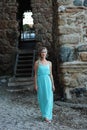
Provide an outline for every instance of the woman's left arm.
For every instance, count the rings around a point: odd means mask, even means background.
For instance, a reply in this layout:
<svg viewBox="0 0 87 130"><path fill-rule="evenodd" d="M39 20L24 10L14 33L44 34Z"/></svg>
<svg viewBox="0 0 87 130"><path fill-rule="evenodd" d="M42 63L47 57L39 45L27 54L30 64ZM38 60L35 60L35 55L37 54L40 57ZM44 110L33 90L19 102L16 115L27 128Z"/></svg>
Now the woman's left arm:
<svg viewBox="0 0 87 130"><path fill-rule="evenodd" d="M50 76L51 78L53 91L55 91L55 87L54 82L52 71L52 63L50 61Z"/></svg>

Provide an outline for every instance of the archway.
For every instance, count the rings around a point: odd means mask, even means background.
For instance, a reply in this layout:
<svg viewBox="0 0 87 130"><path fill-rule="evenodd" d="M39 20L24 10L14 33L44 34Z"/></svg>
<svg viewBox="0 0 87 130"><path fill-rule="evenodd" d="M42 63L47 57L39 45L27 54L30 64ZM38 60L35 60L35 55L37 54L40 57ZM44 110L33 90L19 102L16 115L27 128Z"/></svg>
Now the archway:
<svg viewBox="0 0 87 130"><path fill-rule="evenodd" d="M35 41L35 34L34 25L32 24L33 25L30 24L31 20L31 17L33 20L32 16L32 12L31 1L29 0L17 0L18 4L18 6L17 19L19 26L19 35L18 48L21 49L34 49L35 47L36 42Z"/></svg>
<svg viewBox="0 0 87 130"><path fill-rule="evenodd" d="M35 23L36 40L39 41L39 44L36 45L41 46L43 45L47 47L49 51L49 58L53 63L53 72L55 83L57 88L59 93L61 93L61 96L63 92L59 92L59 91L63 90L60 88L59 81L59 76L58 78L59 73L59 69L58 52L59 47L58 42L58 13L57 8L58 10L57 0L53 1L55 0L45 0L42 2L41 0L37 1L31 0L33 1L25 0L17 0L19 5L18 8L17 19L19 22L19 28L20 26L22 31L24 29L22 28L23 22L23 13L27 11L31 11L33 12L33 16ZM20 27L19 30L20 32Z"/></svg>

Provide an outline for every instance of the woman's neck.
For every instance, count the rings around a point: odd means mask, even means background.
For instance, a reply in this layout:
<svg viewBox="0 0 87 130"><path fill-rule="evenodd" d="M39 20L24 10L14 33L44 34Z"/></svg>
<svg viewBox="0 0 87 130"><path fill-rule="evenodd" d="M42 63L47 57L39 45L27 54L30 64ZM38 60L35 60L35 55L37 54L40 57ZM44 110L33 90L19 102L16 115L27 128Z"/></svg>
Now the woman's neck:
<svg viewBox="0 0 87 130"><path fill-rule="evenodd" d="M44 58L39 59L42 61L46 61L46 59Z"/></svg>

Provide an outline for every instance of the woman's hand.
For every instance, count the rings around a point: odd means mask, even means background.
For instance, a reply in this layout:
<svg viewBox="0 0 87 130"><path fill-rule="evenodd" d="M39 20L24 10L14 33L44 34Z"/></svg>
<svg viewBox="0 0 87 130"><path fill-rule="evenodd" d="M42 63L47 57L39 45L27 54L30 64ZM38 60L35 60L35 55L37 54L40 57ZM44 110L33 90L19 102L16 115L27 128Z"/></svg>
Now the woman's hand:
<svg viewBox="0 0 87 130"><path fill-rule="evenodd" d="M55 86L53 84L52 90L53 88L53 93L55 90Z"/></svg>
<svg viewBox="0 0 87 130"><path fill-rule="evenodd" d="M36 87L35 85L34 90L37 91L37 86Z"/></svg>

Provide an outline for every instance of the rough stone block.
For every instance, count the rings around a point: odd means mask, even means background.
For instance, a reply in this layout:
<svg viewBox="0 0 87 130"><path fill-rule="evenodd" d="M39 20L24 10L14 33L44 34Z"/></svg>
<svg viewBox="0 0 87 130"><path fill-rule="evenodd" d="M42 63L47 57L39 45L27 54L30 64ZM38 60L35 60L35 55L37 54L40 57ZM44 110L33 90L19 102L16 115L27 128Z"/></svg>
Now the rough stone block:
<svg viewBox="0 0 87 130"><path fill-rule="evenodd" d="M65 46L61 46L59 52L59 58L60 62L67 62L72 61L76 59L75 56L75 51L73 47Z"/></svg>
<svg viewBox="0 0 87 130"><path fill-rule="evenodd" d="M84 6L86 6L87 8L87 0L84 0Z"/></svg>
<svg viewBox="0 0 87 130"><path fill-rule="evenodd" d="M73 95L70 93L71 89L74 94L73 90L74 91L75 89L76 93L80 94L80 92L81 92L81 94L83 89L85 89L86 91L87 87L87 62L77 61L73 61L75 62L66 62L61 64L60 66L60 70L62 74L61 76L60 74L60 78L62 80L60 81L64 87L65 92L66 96L67 99L72 98L71 96ZM78 91L77 90L78 88ZM79 90L80 90L82 91L80 91Z"/></svg>
<svg viewBox="0 0 87 130"><path fill-rule="evenodd" d="M70 94L70 90L67 86L65 89L66 100L67 99L71 99L72 97L71 92Z"/></svg>
<svg viewBox="0 0 87 130"><path fill-rule="evenodd" d="M72 24L73 26L76 20L75 16L74 18L67 18L67 24L71 26Z"/></svg>
<svg viewBox="0 0 87 130"><path fill-rule="evenodd" d="M87 53L87 43L81 43L76 46L76 50L79 52L85 52L86 51Z"/></svg>
<svg viewBox="0 0 87 130"><path fill-rule="evenodd" d="M74 34L64 35L60 36L59 40L60 44L75 44L79 43L80 39L80 35L77 33L76 35L76 33Z"/></svg>
<svg viewBox="0 0 87 130"><path fill-rule="evenodd" d="M57 3L60 5L65 5L70 4L74 1L72 0L57 0Z"/></svg>
<svg viewBox="0 0 87 130"><path fill-rule="evenodd" d="M60 26L59 29L59 33L62 34L68 34L79 33L77 32L81 33L81 29L79 27L73 26Z"/></svg>
<svg viewBox="0 0 87 130"><path fill-rule="evenodd" d="M76 6L82 6L82 0L74 0L73 4Z"/></svg>
<svg viewBox="0 0 87 130"><path fill-rule="evenodd" d="M0 31L0 39L5 39L6 37L6 35L4 31Z"/></svg>
<svg viewBox="0 0 87 130"><path fill-rule="evenodd" d="M0 20L0 29L2 29L3 30L8 28L8 21L4 20Z"/></svg>
<svg viewBox="0 0 87 130"><path fill-rule="evenodd" d="M59 26L64 25L66 24L66 20L62 18L60 19L58 19L58 24Z"/></svg>
<svg viewBox="0 0 87 130"><path fill-rule="evenodd" d="M87 52L81 52L80 55L80 59L83 61L87 62Z"/></svg>

